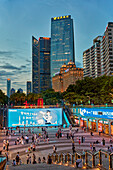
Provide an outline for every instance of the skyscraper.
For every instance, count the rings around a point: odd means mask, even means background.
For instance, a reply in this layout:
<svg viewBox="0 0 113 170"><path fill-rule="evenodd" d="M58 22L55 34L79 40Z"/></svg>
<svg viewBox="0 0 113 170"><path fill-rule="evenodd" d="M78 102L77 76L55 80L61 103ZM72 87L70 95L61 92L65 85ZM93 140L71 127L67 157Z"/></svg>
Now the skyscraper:
<svg viewBox="0 0 113 170"><path fill-rule="evenodd" d="M31 81L27 81L27 90L26 94L29 95L27 94L31 93Z"/></svg>
<svg viewBox="0 0 113 170"><path fill-rule="evenodd" d="M39 70L38 65L38 40L36 38L32 36L32 92L34 93L38 93L38 68Z"/></svg>
<svg viewBox="0 0 113 170"><path fill-rule="evenodd" d="M51 18L51 77L53 77L55 73L60 71L60 68L65 62L67 65L70 60L75 63L74 43L74 34L73 23L73 19L71 19L71 15L66 15L68 16L64 16Z"/></svg>
<svg viewBox="0 0 113 170"><path fill-rule="evenodd" d="M44 91L51 87L50 80L50 47L51 39L47 37L40 37L39 40L36 40L33 36L32 41L32 92L35 93L41 93L39 92Z"/></svg>
<svg viewBox="0 0 113 170"><path fill-rule="evenodd" d="M7 95L10 99L11 89L11 79L7 79Z"/></svg>

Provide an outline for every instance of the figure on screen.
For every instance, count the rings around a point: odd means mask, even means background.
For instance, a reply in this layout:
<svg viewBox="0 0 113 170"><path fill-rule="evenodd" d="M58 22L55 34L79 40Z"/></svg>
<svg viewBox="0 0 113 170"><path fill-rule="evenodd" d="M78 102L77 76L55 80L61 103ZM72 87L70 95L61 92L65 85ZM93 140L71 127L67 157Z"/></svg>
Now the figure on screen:
<svg viewBox="0 0 113 170"><path fill-rule="evenodd" d="M43 113L43 118L45 122L45 124L51 124L51 120L52 118L51 113L48 109L47 111L44 115Z"/></svg>

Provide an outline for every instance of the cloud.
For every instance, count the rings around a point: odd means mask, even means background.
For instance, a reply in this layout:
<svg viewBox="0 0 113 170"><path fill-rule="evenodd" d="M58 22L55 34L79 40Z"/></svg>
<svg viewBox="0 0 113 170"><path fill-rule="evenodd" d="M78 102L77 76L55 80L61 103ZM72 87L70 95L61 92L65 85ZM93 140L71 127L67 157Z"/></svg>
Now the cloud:
<svg viewBox="0 0 113 170"><path fill-rule="evenodd" d="M11 72L7 72L2 70L0 72L0 78L1 80L1 76L7 76L7 77L11 75L13 75L15 74Z"/></svg>
<svg viewBox="0 0 113 170"><path fill-rule="evenodd" d="M4 64L6 65L0 66L0 68L4 69L15 70L21 70L21 68L14 66L8 63Z"/></svg>
<svg viewBox="0 0 113 170"><path fill-rule="evenodd" d="M82 67L82 64L80 62L76 61L75 63L77 67Z"/></svg>
<svg viewBox="0 0 113 170"><path fill-rule="evenodd" d="M26 58L26 62L31 63L31 61L27 59Z"/></svg>
<svg viewBox="0 0 113 170"><path fill-rule="evenodd" d="M0 57L9 57L7 56L13 57L13 53L14 54L17 52L15 51L0 51Z"/></svg>

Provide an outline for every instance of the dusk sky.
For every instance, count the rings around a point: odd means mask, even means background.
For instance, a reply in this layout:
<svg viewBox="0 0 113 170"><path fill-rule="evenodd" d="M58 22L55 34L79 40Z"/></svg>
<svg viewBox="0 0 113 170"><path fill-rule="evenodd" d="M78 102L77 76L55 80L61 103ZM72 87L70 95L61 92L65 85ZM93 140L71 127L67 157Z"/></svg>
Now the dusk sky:
<svg viewBox="0 0 113 170"><path fill-rule="evenodd" d="M0 88L6 93L7 83L7 78L11 78L11 87L16 89L21 88L26 92L26 81L31 80L31 74L32 66L31 68L32 56L32 35L38 39L40 37L51 37L51 18L66 15L71 15L74 21L75 48L75 59L77 67L83 67L83 51L90 47L93 43L93 39L97 36L103 34L106 28L108 22L113 22L113 0L0 0Z"/></svg>

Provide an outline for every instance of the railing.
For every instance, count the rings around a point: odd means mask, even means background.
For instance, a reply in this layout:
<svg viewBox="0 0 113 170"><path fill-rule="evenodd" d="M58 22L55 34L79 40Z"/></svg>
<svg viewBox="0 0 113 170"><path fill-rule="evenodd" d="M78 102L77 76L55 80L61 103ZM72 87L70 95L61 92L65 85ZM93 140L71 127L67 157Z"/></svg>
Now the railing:
<svg viewBox="0 0 113 170"><path fill-rule="evenodd" d="M6 157L0 156L0 170L4 170L4 169L6 162Z"/></svg>
<svg viewBox="0 0 113 170"><path fill-rule="evenodd" d="M57 164L67 166L71 166L76 167L76 163L77 159L81 159L82 161L82 166L85 168L94 168L98 167L99 168L101 167L107 170L109 169L113 169L113 153L109 153L109 152L102 150L98 150L100 151L94 152L87 151L83 153L83 152L76 151L74 154L69 153L65 153L57 154L58 153L53 154L49 154L48 157L50 156L52 160L53 165L54 164Z"/></svg>

